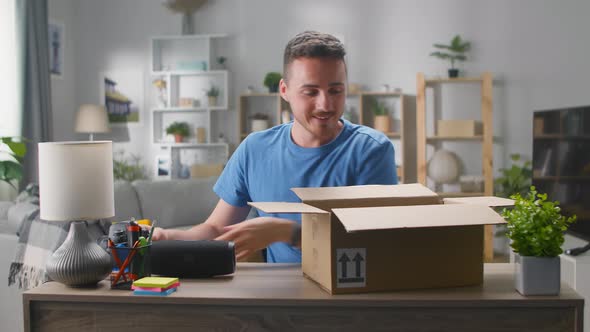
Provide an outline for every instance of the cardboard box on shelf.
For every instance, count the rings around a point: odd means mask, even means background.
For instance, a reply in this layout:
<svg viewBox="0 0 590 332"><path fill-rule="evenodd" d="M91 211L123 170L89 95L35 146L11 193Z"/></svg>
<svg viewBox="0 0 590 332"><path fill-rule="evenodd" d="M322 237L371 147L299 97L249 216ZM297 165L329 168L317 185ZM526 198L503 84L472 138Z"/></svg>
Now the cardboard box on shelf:
<svg viewBox="0 0 590 332"><path fill-rule="evenodd" d="M400 185L381 185L311 188L296 188L292 189L303 203L257 202L249 204L268 213L302 213L302 268L304 275L318 283L325 291L335 294L425 288L464 286L481 284L483 280L483 226L487 224L502 224L505 220L488 206L505 206L513 204L511 200L494 197L443 199L426 187L419 184L404 184Z"/></svg>
<svg viewBox="0 0 590 332"><path fill-rule="evenodd" d="M479 135L482 135L483 131L482 123L480 121L472 120L437 120L437 136L454 137L467 137Z"/></svg>
<svg viewBox="0 0 590 332"><path fill-rule="evenodd" d="M207 177L216 176L220 175L223 169L224 164L191 164L190 174L191 178Z"/></svg>

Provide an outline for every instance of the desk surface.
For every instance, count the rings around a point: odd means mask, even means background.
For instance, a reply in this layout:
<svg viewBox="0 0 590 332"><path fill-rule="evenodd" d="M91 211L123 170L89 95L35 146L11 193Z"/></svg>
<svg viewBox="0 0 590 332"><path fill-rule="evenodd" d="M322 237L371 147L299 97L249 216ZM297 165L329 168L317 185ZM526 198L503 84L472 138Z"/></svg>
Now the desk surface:
<svg viewBox="0 0 590 332"><path fill-rule="evenodd" d="M25 292L24 299L30 299L59 301L61 300L87 302L131 303L137 302L148 303L189 303L193 304L204 303L212 304L230 301L232 305L250 305L257 301L271 304L275 301L282 304L311 305L334 304L346 306L364 304L378 306L413 306L432 305L433 301L439 303L444 301L448 305L470 306L475 305L479 306L500 305L528 306L532 303L539 305L546 303L565 305L583 305L583 298L566 285L562 285L560 296L544 296L524 297L514 289L513 264L484 264L484 284L479 286L375 293L331 295L324 291L314 282L302 276L300 265L285 264L239 263L235 275L206 279L182 279L180 289L167 297L135 296L129 291L111 290L107 281L100 282L98 287L89 289L70 288L58 283L50 282Z"/></svg>
<svg viewBox="0 0 590 332"><path fill-rule="evenodd" d="M560 296L523 297L514 290L513 264L486 264L483 286L360 294L331 295L303 276L299 265L240 263L234 276L197 280L182 280L179 290L167 297L149 296L135 296L129 291L111 290L107 282L101 282L95 289L76 289L52 282L25 292L23 296L25 331L83 331L122 330L130 332L139 332L171 330L180 331L210 330L221 331L297 331L301 330L322 331L333 330L344 331L451 331L455 332L488 331L532 331L536 332L563 331L582 331L584 300L567 286L562 284Z"/></svg>

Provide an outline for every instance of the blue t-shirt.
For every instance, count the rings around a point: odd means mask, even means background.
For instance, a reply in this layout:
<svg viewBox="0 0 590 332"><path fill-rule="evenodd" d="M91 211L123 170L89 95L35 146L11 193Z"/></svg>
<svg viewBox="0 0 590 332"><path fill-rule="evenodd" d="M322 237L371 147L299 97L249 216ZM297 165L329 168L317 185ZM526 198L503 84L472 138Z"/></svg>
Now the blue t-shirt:
<svg viewBox="0 0 590 332"><path fill-rule="evenodd" d="M344 125L339 135L331 142L317 148L304 148L295 144L291 137L292 122L250 134L238 147L228 162L213 189L217 195L227 203L234 206L243 206L250 202L302 202L290 189L296 187L319 187L376 184L397 184L397 175L395 166L393 145L385 135L369 127L353 124L346 120L341 120ZM301 262L301 250L283 242L270 244L267 250L267 262ZM269 214L259 211L259 216L272 216L301 222L301 214Z"/></svg>

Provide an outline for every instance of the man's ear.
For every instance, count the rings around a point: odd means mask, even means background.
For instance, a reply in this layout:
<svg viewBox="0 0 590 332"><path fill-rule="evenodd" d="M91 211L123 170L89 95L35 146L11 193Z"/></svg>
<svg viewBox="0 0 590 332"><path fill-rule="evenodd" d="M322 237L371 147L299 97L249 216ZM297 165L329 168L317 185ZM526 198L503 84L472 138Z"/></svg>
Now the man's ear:
<svg viewBox="0 0 590 332"><path fill-rule="evenodd" d="M287 102L289 102L287 94L287 86L285 80L282 78L279 83L279 91L282 98Z"/></svg>

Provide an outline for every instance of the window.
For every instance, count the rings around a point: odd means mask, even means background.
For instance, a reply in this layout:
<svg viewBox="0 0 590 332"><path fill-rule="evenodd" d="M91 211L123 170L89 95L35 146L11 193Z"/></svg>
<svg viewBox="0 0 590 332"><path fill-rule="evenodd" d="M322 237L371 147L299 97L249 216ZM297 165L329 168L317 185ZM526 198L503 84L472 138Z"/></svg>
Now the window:
<svg viewBox="0 0 590 332"><path fill-rule="evenodd" d="M20 61L17 55L17 47L15 11L15 4L16 0L0 0L0 39L3 45L0 55L0 121L0 136L21 136L21 126L20 97L21 78L19 74Z"/></svg>

